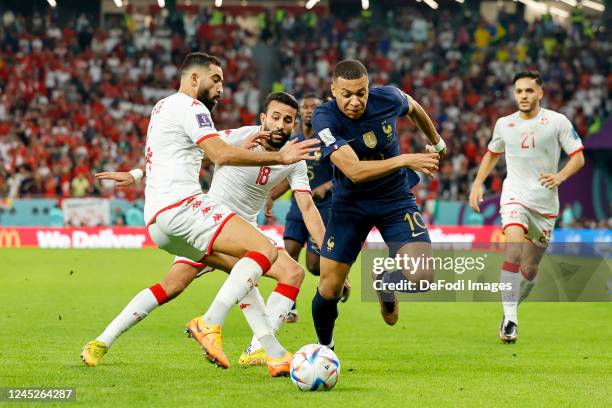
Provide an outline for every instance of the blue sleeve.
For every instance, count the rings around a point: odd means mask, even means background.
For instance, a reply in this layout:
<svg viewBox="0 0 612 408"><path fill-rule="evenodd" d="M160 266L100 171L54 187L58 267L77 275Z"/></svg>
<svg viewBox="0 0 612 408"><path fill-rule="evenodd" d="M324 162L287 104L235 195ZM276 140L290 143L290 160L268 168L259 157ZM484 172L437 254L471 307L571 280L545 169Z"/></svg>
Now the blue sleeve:
<svg viewBox="0 0 612 408"><path fill-rule="evenodd" d="M386 86L380 88L383 95L389 99L389 103L392 103L397 108L396 111L397 116L399 117L407 115L409 108L409 104L407 94L398 88L393 86Z"/></svg>
<svg viewBox="0 0 612 408"><path fill-rule="evenodd" d="M335 113L325 106L320 106L314 112L312 120L312 124L317 136L321 141L321 152L323 157L327 157L344 145L348 144L348 142L343 136L339 130L339 126Z"/></svg>

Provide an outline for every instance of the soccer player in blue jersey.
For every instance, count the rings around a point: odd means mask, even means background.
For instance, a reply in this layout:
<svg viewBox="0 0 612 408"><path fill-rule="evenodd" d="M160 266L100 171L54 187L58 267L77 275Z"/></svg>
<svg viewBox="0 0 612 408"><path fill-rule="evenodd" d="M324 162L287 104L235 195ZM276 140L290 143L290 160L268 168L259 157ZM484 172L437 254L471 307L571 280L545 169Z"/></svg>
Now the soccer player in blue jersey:
<svg viewBox="0 0 612 408"><path fill-rule="evenodd" d="M319 343L333 348L333 329L338 313L337 303L341 296L345 280L369 232L374 226L378 228L393 257L397 254L415 257L431 257L431 242L423 219L419 212L411 188L420 180L417 171L430 176L437 170L439 157L446 152L445 145L426 112L416 101L396 87L388 86L369 89L368 74L363 64L355 60L345 60L338 63L334 70L331 90L335 99L321 105L314 112L312 124L322 142L322 156L330 158L333 165L332 203L321 253L320 283L312 303L312 312ZM401 154L396 131L396 120L404 116L408 116L429 139L428 153ZM383 283L414 282L433 280L433 270L425 267L417 270L389 271L377 276ZM394 292L377 292L381 306L381 313L386 323L393 325L397 322L399 305Z"/></svg>

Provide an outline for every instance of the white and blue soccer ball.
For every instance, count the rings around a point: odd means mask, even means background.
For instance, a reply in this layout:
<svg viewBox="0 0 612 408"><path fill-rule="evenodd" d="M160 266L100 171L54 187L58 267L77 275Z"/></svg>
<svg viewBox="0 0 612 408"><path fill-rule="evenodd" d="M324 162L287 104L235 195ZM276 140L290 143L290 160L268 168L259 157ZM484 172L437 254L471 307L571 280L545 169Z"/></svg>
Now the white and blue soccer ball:
<svg viewBox="0 0 612 408"><path fill-rule="evenodd" d="M309 344L299 349L294 355L291 363L290 372L290 377L292 381L301 391L331 390L337 383L340 371L340 361L334 352L329 348L325 346L317 344Z"/></svg>

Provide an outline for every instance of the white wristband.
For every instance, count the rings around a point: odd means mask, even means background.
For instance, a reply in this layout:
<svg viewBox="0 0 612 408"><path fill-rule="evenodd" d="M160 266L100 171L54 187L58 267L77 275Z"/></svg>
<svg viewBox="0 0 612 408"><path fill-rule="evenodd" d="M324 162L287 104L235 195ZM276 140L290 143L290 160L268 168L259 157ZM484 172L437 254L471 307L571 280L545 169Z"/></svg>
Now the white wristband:
<svg viewBox="0 0 612 408"><path fill-rule="evenodd" d="M133 177L136 183L137 182L139 181L143 178L144 174L142 170L138 168L136 169L130 170L129 172Z"/></svg>
<svg viewBox="0 0 612 408"><path fill-rule="evenodd" d="M440 141L435 145L433 147L435 152L438 153L442 151L446 146L446 145L443 139L440 136Z"/></svg>

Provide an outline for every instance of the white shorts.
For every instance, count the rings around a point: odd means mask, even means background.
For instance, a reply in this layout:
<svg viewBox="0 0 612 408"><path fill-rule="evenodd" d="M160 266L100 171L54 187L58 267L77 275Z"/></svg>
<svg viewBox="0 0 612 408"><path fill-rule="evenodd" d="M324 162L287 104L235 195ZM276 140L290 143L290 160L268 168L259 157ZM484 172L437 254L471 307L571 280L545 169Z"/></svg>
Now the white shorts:
<svg viewBox="0 0 612 408"><path fill-rule="evenodd" d="M551 233L554 228L556 217L549 217L516 203L502 205L500 211L503 229L509 226L514 225L522 227L525 232L525 237L537 246L543 248L547 247L551 237Z"/></svg>
<svg viewBox="0 0 612 408"><path fill-rule="evenodd" d="M148 226L148 231L152 239L158 247L174 255L184 257L190 260L200 260L205 256L210 254L215 240L225 224L235 213L223 205L217 203L203 194L198 194L173 207L172 206L157 215L154 222Z"/></svg>
<svg viewBox="0 0 612 408"><path fill-rule="evenodd" d="M196 275L196 279L206 273L211 272L216 269L204 263L205 256L199 261L195 261L185 257L176 256L173 262L173 265L178 264L186 264L194 267L199 270Z"/></svg>
<svg viewBox="0 0 612 408"><path fill-rule="evenodd" d="M176 256L173 262L173 265L179 263L186 264L202 270L197 273L196 277L199 277L206 273L211 272L216 269L206 264L205 261L206 255L205 255L198 260L196 260L180 256ZM266 236L277 249L278 250L284 250L284 246L279 246L277 242L263 230L254 222L248 222L252 225L258 229L262 234Z"/></svg>

